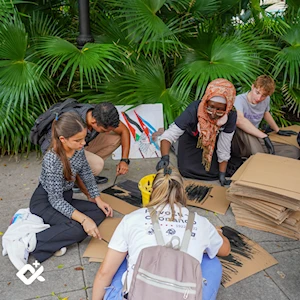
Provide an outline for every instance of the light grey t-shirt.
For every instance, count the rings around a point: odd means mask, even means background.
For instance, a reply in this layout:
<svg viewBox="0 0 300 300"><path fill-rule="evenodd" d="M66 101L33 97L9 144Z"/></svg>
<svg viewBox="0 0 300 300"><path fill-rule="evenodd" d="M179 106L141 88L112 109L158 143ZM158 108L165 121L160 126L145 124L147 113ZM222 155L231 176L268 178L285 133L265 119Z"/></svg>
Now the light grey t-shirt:
<svg viewBox="0 0 300 300"><path fill-rule="evenodd" d="M235 101L234 106L237 110L243 112L245 118L247 118L254 126L258 128L259 125L263 118L265 112L268 112L270 109L270 96L267 96L265 100L257 104L253 104L248 101L247 98L247 93L237 95Z"/></svg>

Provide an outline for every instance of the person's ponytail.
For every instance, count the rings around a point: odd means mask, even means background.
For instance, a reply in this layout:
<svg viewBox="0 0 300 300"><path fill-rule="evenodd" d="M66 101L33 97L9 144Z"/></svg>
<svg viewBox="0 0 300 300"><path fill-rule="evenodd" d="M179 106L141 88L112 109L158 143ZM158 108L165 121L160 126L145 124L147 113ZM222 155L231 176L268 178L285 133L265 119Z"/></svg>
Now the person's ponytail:
<svg viewBox="0 0 300 300"><path fill-rule="evenodd" d="M55 119L52 124L52 135L51 144L50 148L57 154L61 161L63 166L63 172L64 176L67 181L74 181L75 179L72 173L71 166L65 150L61 141L59 137L64 137L66 140L82 131L87 126L83 122L81 118L77 113L73 111L74 112L69 112L63 113L58 119L58 115Z"/></svg>
<svg viewBox="0 0 300 300"><path fill-rule="evenodd" d="M148 206L155 206L160 207L159 210L162 211L168 203L171 209L171 216L170 220L173 221L175 217L175 204L179 207L181 214L181 206L186 206L186 196L184 187L183 180L178 170L174 168L166 167L166 168L159 170L153 182L151 195L150 200Z"/></svg>
<svg viewBox="0 0 300 300"><path fill-rule="evenodd" d="M64 176L67 181L72 181L75 179L74 178L72 174L70 163L62 144L61 140L59 138L56 127L57 123L57 120L55 119L52 124L52 143L51 147L52 147L54 152L57 154L61 161L63 166L63 172Z"/></svg>

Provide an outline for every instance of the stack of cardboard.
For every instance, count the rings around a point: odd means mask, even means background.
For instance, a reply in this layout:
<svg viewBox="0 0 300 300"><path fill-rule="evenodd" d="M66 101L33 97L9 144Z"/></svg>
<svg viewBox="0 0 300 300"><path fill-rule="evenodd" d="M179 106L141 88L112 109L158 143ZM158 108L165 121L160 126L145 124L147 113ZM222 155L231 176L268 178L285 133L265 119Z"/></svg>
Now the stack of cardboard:
<svg viewBox="0 0 300 300"><path fill-rule="evenodd" d="M232 183L230 187L227 191L227 199L232 202L231 206L238 225L245 226L256 229L270 232L288 237L294 239L300 239L300 161L294 159L259 153L249 158L238 170L232 177Z"/></svg>

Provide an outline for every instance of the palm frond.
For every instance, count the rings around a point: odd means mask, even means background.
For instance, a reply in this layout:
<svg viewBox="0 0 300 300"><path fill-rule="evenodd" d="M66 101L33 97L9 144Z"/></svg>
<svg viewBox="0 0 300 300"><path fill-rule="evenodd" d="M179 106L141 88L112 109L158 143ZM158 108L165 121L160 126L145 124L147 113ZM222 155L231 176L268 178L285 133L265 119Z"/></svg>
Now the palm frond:
<svg viewBox="0 0 300 300"><path fill-rule="evenodd" d="M274 60L276 67L274 71L274 77L277 77L281 72L283 79L283 84L289 81L289 86L291 89L294 85L298 88L300 85L300 24L296 24L291 27L288 31L282 38L289 46L286 47L276 54Z"/></svg>
<svg viewBox="0 0 300 300"><path fill-rule="evenodd" d="M191 6L190 12L191 12L193 16L200 17L204 17L209 16L214 13L218 12L219 7L220 9L221 1L219 0L194 0L196 1L191 1L190 7Z"/></svg>
<svg viewBox="0 0 300 300"><path fill-rule="evenodd" d="M23 25L17 12L14 12L14 14L10 14L3 18L0 24L0 41L1 39L0 56L1 61L0 68L0 97L1 101L0 106L1 108L5 107L8 111L13 108L19 107L21 114L29 115L29 105L37 99L41 100L35 105L44 107L46 103L43 99L43 95L53 92L53 86L52 81L42 74L38 73L36 64L28 60L26 51L27 49L27 34Z"/></svg>
<svg viewBox="0 0 300 300"><path fill-rule="evenodd" d="M300 88L295 86L292 87L292 88L287 84L286 84L282 86L282 90L281 88L285 101L286 105L286 108L287 106L289 111L293 111L291 112L296 115L299 120L300 114Z"/></svg>
<svg viewBox="0 0 300 300"><path fill-rule="evenodd" d="M0 26L0 59L6 60L4 59L17 60L23 60L25 57L27 45L27 35L24 24L22 23L20 18L16 11L12 14L8 14L1 19Z"/></svg>
<svg viewBox="0 0 300 300"><path fill-rule="evenodd" d="M66 33L66 28L62 28L56 20L55 20L50 16L46 14L39 11L33 11L31 15L29 17L29 25L28 32L30 33L30 37L34 38L46 36L56 36L63 37Z"/></svg>
<svg viewBox="0 0 300 300"><path fill-rule="evenodd" d="M196 87L195 97L196 99L203 96L207 84L211 81L217 78L224 78L234 82L244 82L250 85L252 80L262 71L259 62L259 58L251 47L239 39L232 37L218 37L212 41L211 48L206 49L206 51L202 53L196 48L190 50L185 56L182 62L178 67L175 74L174 85L178 87L181 94L185 95L189 95L193 87ZM199 47L201 50L201 45L199 42Z"/></svg>
<svg viewBox="0 0 300 300"><path fill-rule="evenodd" d="M113 6L118 16L115 16L124 20L121 24L122 30L127 32L127 38L133 43L137 45L137 52L144 52L147 54L155 54L161 51L166 55L166 52L174 52L178 53L181 45L178 35L190 29L192 25L189 18L179 16L168 19L165 19L163 15L161 17L160 12L163 7L169 8L166 0L159 0L161 1L151 0L144 1L136 0L106 0L106 2Z"/></svg>
<svg viewBox="0 0 300 300"><path fill-rule="evenodd" d="M30 150L29 133L31 128L35 120L42 111L35 105L31 103L29 103L30 114L25 117L22 113L22 109L18 107L11 109L9 113L6 113L8 108L5 104L0 111L0 116L1 120L0 125L0 147L1 155L7 154L10 155L18 155L19 152L23 153L26 151L28 154ZM4 103L3 102L0 95L0 103Z"/></svg>
<svg viewBox="0 0 300 300"><path fill-rule="evenodd" d="M101 77L104 76L105 78L109 75L117 72L113 65L114 62L122 62L123 55L119 48L112 44L95 44L89 43L85 44L84 48L79 49L69 42L58 37L42 37L37 46L38 54L42 57L40 61L41 66L41 71L47 69L51 76L59 76L58 85L65 76L69 76L68 91L75 76L78 77L82 88L85 80L89 84L91 88L97 88L101 81Z"/></svg>
<svg viewBox="0 0 300 300"><path fill-rule="evenodd" d="M170 88L166 86L165 75L164 69L161 61L157 58L146 60L142 58L133 65L132 68L126 68L120 75L105 83L102 90L103 90L104 94L98 96L93 102L98 102L104 100L112 102L116 104L132 105L136 105L148 103L162 103L164 108L164 112L166 119L166 124L173 122L173 121L187 105L189 101L188 97L184 98L179 96L175 88Z"/></svg>

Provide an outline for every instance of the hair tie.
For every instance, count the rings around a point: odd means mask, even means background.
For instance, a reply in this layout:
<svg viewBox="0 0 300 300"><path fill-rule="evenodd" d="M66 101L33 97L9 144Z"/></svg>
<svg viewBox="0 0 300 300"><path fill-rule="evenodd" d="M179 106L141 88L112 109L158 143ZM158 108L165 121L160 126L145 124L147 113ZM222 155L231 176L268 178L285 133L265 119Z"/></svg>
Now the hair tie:
<svg viewBox="0 0 300 300"><path fill-rule="evenodd" d="M165 167L164 170L164 176L168 175L166 174L171 175L172 171L173 170L169 167Z"/></svg>
<svg viewBox="0 0 300 300"><path fill-rule="evenodd" d="M55 112L55 120L58 121L58 112Z"/></svg>

